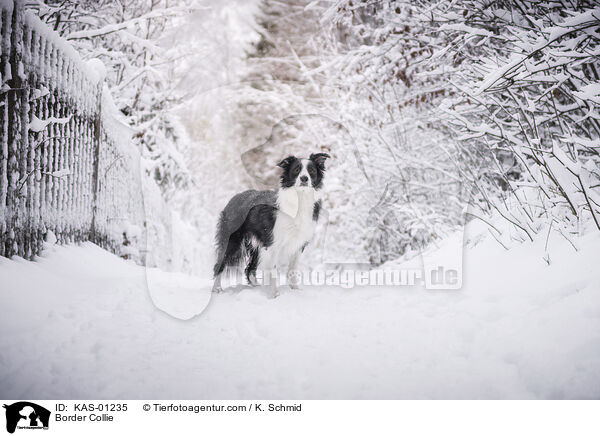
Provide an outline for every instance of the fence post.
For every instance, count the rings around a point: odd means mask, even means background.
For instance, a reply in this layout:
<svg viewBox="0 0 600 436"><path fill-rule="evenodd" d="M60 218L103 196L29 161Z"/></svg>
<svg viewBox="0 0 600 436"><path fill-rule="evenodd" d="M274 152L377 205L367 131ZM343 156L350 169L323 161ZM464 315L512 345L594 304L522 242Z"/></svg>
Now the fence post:
<svg viewBox="0 0 600 436"><path fill-rule="evenodd" d="M102 101L102 94L103 84L101 80L98 84L97 97L97 110L94 117L93 152L92 192L92 214L90 236L90 240L96 244L101 245L100 243L97 226L97 214L98 198L100 186L99 170L100 164L101 148L102 136L101 131L102 125L101 121Z"/></svg>
<svg viewBox="0 0 600 436"><path fill-rule="evenodd" d="M9 127L8 112L8 92L0 94L0 256L5 256L5 245L8 233L7 222L9 216L7 208L8 172L8 160L9 156L8 141L8 131ZM0 74L1 82L2 86L9 79L5 75L9 67L10 39L10 31L12 19L12 14L8 14L8 9L2 8L0 10L1 15L0 64Z"/></svg>
<svg viewBox="0 0 600 436"><path fill-rule="evenodd" d="M9 89L8 106L8 163L7 168L8 184L6 206L8 230L5 248L5 256L10 257L19 253L19 242L22 242L23 224L18 222L19 215L20 187L19 151L22 140L22 125L23 121L21 112L23 83L20 69L22 65L23 23L23 5L22 0L15 0L14 3L11 24L10 49L9 61L11 78L8 82Z"/></svg>

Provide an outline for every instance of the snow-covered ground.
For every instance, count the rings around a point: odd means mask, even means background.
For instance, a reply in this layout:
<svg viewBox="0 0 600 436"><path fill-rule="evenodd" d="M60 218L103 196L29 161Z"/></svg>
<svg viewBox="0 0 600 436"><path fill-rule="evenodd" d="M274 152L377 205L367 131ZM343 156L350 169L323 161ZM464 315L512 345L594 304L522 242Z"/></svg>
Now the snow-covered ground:
<svg viewBox="0 0 600 436"><path fill-rule="evenodd" d="M552 236L550 266L542 258L545 238L506 250L488 238L465 250L464 287L459 291L436 291L404 287L392 288L364 287L349 289L334 287L308 287L298 292L284 288L279 299L268 299L263 288L240 288L210 297L208 281L143 269L87 243L80 246L52 247L36 262L0 258L0 394L1 398L224 398L600 398L600 235L593 234L577 240L579 251L575 252L565 240ZM443 257L444 247L430 255ZM191 317L209 302L202 314Z"/></svg>

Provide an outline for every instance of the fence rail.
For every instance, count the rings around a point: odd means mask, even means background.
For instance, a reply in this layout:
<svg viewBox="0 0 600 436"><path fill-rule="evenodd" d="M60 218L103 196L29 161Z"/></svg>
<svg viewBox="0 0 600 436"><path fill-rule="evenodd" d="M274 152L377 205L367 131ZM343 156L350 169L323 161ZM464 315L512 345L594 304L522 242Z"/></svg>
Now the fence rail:
<svg viewBox="0 0 600 436"><path fill-rule="evenodd" d="M53 233L60 244L89 240L118 254L132 254L131 246L124 249L124 233L133 226L143 227L144 219L138 152L108 112L105 104L110 96L103 92L103 82L95 80L74 49L35 16L24 10L22 0L0 2L1 23L0 88L0 256L10 257L16 255L30 259L40 253L44 239Z"/></svg>

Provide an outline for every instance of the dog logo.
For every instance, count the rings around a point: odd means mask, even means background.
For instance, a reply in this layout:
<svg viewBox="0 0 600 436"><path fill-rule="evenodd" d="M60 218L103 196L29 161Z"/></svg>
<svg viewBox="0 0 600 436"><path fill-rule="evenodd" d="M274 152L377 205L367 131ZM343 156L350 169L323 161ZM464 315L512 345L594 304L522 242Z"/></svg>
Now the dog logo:
<svg viewBox="0 0 600 436"><path fill-rule="evenodd" d="M2 405L6 410L6 428L9 433L14 433L16 429L48 429L49 421L51 412L45 408L34 403L22 401L7 405Z"/></svg>

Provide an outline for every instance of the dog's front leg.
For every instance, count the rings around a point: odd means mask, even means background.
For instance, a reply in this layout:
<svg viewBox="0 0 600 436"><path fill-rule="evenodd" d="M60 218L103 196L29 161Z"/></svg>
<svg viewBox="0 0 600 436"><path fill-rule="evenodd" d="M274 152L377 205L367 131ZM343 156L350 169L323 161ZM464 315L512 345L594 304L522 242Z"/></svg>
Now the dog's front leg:
<svg viewBox="0 0 600 436"><path fill-rule="evenodd" d="M266 285L268 284L271 290L271 297L275 298L280 295L277 286L277 268L274 259L274 252L266 252L262 258L260 263L259 268L262 272L263 276L263 284ZM267 279L270 283L264 283Z"/></svg>
<svg viewBox="0 0 600 436"><path fill-rule="evenodd" d="M291 258L289 264L288 272L287 279L288 277L288 282L291 288L296 290L301 288L299 286L301 282L301 274L298 270L298 264L301 252L302 251L297 251Z"/></svg>
<svg viewBox="0 0 600 436"><path fill-rule="evenodd" d="M279 294L277 283L277 269L274 265L263 270L263 283L268 285L270 289L271 293L271 298L276 298ZM264 283L266 278L269 283Z"/></svg>
<svg viewBox="0 0 600 436"><path fill-rule="evenodd" d="M276 265L274 266L271 271L271 294L272 298L275 298L279 296L279 291L277 285L278 274Z"/></svg>

